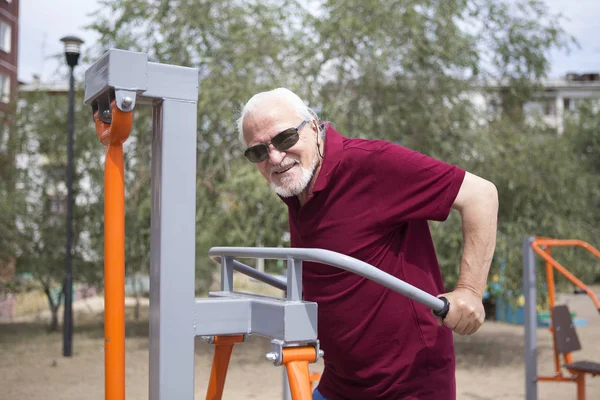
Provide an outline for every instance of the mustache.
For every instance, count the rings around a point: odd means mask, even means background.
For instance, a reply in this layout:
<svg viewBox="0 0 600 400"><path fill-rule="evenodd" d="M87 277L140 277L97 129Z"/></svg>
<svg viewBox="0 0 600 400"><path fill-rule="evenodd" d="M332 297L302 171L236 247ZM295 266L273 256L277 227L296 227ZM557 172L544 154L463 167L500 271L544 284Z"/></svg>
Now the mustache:
<svg viewBox="0 0 600 400"><path fill-rule="evenodd" d="M300 160L294 157L287 156L280 164L276 165L270 165L268 170L270 174L271 174L282 171L292 166L297 163L300 163Z"/></svg>

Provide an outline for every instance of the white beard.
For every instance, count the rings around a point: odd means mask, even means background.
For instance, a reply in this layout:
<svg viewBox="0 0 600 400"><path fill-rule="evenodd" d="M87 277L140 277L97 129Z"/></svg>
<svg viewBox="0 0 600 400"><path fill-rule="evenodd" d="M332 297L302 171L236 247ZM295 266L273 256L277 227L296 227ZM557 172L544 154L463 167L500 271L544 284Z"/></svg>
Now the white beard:
<svg viewBox="0 0 600 400"><path fill-rule="evenodd" d="M286 198L296 196L303 192L306 189L312 178L317 164L317 156L315 155L310 168L303 168L297 159L293 158L293 160L298 161L298 165L301 169L302 174L300 178L296 179L291 177L285 177L281 179L281 186L271 182L270 183L271 188L280 196Z"/></svg>

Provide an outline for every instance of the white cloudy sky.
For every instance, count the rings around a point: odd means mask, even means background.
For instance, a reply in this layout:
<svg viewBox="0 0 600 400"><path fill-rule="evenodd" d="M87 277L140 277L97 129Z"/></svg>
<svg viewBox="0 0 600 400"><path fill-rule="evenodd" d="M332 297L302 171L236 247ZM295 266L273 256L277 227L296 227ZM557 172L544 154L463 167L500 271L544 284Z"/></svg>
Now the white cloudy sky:
<svg viewBox="0 0 600 400"><path fill-rule="evenodd" d="M85 40L84 48L94 43L97 36L83 28L93 20L92 14L99 9L98 0L20 0L20 9L19 80L29 82L34 74L40 75L44 81L61 80L61 76L56 74L58 63L51 56L62 52L63 46L59 39L64 36L74 34ZM550 74L553 77L563 76L567 71L582 72L600 72L600 41L596 39L600 31L600 0L545 0L552 13L562 13L568 20L563 21L564 28L579 41L580 47L567 54L556 52L552 54L552 68Z"/></svg>

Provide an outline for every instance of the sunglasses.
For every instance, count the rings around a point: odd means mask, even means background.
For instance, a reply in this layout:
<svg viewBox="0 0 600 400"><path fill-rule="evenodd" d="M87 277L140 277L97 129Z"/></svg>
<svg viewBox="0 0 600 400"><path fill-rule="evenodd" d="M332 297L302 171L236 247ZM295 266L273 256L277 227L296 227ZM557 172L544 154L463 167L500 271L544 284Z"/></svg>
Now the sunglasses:
<svg viewBox="0 0 600 400"><path fill-rule="evenodd" d="M298 127L286 129L273 137L269 143L263 143L250 147L245 150L244 154L248 160L254 163L258 163L264 161L269 158L269 145L273 145L274 148L280 151L284 151L294 146L299 140L299 131L309 120L304 120Z"/></svg>

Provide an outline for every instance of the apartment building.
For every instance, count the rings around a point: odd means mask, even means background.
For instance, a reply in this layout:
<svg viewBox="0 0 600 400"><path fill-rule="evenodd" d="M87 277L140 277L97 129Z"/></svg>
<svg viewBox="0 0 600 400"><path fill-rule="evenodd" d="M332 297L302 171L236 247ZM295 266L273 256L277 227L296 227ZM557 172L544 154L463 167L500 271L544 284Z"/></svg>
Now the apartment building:
<svg viewBox="0 0 600 400"><path fill-rule="evenodd" d="M15 98L17 89L18 57L18 28L19 0L0 0L0 112L7 110L8 103Z"/></svg>
<svg viewBox="0 0 600 400"><path fill-rule="evenodd" d="M15 99L18 84L17 80L18 68L18 26L19 0L0 0L0 117L8 108L8 103ZM0 282L13 280L15 272L15 260L12 258L4 261L0 260ZM0 150L2 149L6 135L6 125L0 126ZM6 176L0 176L0 179L6 179Z"/></svg>
<svg viewBox="0 0 600 400"><path fill-rule="evenodd" d="M519 104L522 110L522 116L525 121L533 125L540 123L555 129L558 133L562 133L564 128L563 123L566 113L576 111L580 102L592 100L600 103L600 73L593 72L589 73L569 73L558 79L546 79L541 82L541 88L530 101ZM488 118L500 115L503 105L503 99L502 92L509 87L501 83L491 82L484 84L477 82L473 84L473 90L466 94L481 115L480 123L485 124Z"/></svg>

